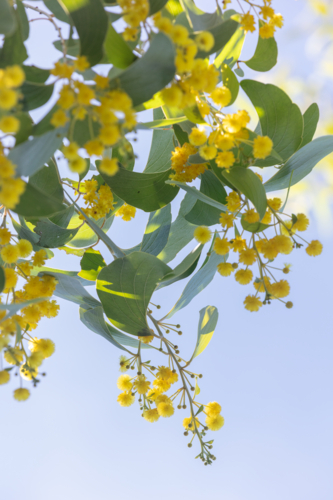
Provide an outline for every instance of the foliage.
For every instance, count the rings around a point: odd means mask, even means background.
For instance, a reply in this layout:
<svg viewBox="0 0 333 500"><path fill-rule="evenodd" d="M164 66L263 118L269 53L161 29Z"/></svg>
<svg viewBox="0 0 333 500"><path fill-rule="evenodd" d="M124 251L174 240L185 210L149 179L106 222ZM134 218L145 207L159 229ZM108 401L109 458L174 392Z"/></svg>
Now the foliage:
<svg viewBox="0 0 333 500"><path fill-rule="evenodd" d="M2 296L0 307L0 349L8 366L0 372L0 385L9 382L12 368L35 387L40 381L38 369L55 350L54 341L33 336L41 317L53 318L60 310L52 295L79 304L79 318L86 327L123 351L119 371L136 370L136 375L121 374L117 383L121 392L117 400L121 406L132 406L136 395L145 421L153 422L189 405L190 417L184 419L184 434L199 438L199 458L208 465L216 458L211 454L212 440L206 441L207 430L217 431L225 424L217 401L203 405L197 402L199 376L188 370L190 362L207 348L219 320L216 306L208 305L200 310L197 340L193 339L193 356L187 361L180 357L178 346L166 337L171 332L181 335L180 325L166 322L210 284L217 271L223 278L233 275L240 285L252 284L255 290L243 300L248 312L257 312L265 303L284 303L288 309L294 305L287 299L291 287L286 279L277 280L270 262L301 247L305 241L298 233L306 230L310 222L304 213L285 215L282 198L267 198L267 192L288 189L309 174L319 161L333 151L332 136L313 139L319 117L317 104L312 104L304 114L280 87L242 78L247 67L260 72L269 71L277 62L277 46L273 33L284 24L282 16L274 12L270 0L263 0L257 27L253 14L256 8L246 0L247 12L239 13L228 8L229 1L224 0L213 14L204 13L190 0L177 1L149 0L119 0L116 4L99 0L46 0L35 5L1 0L0 32L5 36L0 52L0 196L2 219L0 230L0 284ZM24 63L28 56L24 42L29 38L30 10L52 24L59 39L53 43L61 56L50 71ZM134 219L137 209L150 214L142 240L133 248L122 250L112 238L112 224L115 215L125 222ZM158 290L168 294L167 287L187 278L184 290L170 312L158 320L153 313L152 295ZM139 128L154 130L149 158L144 171L138 171L129 134ZM75 271L47 268L44 264L60 249L81 258ZM259 114L257 128L250 127L249 112L232 107L243 90ZM243 63L239 60L246 33L258 30L258 44L252 57ZM48 103L57 87L57 103L39 122L33 123L29 112ZM143 358L143 351L155 349L166 361L157 368ZM308 256L320 255L323 245L315 239L306 246ZM178 214L172 222L173 199L185 193ZM20 402L29 398L29 389L15 389L14 398ZM140 112L153 108L153 122L140 122ZM66 178L59 175L59 157L67 164ZM60 23L70 25L69 38L64 40ZM185 247L188 254L180 261L172 262ZM95 284L98 298L94 298L86 289ZM171 395L166 394L179 379L180 387ZM127 26L119 31L119 18ZM280 271L289 274L288 263ZM279 169L273 175L268 167Z"/></svg>

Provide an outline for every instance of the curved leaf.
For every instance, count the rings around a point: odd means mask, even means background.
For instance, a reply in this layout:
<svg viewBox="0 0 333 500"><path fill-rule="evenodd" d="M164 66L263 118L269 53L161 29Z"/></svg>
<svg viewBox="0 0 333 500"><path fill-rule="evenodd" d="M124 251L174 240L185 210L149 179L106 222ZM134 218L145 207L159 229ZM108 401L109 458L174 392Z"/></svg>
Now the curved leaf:
<svg viewBox="0 0 333 500"><path fill-rule="evenodd" d="M299 149L300 149L310 142L311 142L316 131L317 126L319 119L319 108L317 104L313 102L308 108L303 115L304 124L303 139Z"/></svg>
<svg viewBox="0 0 333 500"><path fill-rule="evenodd" d="M80 262L81 266L81 271L77 274L84 279L91 281L96 281L98 275L101 269L106 266L106 264L103 257L99 251L92 248L88 248L85 252Z"/></svg>
<svg viewBox="0 0 333 500"><path fill-rule="evenodd" d="M222 77L224 86L225 86L230 90L231 94L231 100L229 104L227 105L229 106L234 103L238 95L239 89L239 83L237 78L231 68L226 64L222 64Z"/></svg>
<svg viewBox="0 0 333 500"><path fill-rule="evenodd" d="M318 138L304 146L304 147L296 152L274 176L267 182L264 185L266 192L282 189L287 189L288 187L296 184L310 173L317 163L329 154L333 152L333 135Z"/></svg>
<svg viewBox="0 0 333 500"><path fill-rule="evenodd" d="M115 67L123 69L127 68L136 58L136 57L133 53L124 39L113 27L111 23L109 23L108 29L104 44L105 53L110 63L114 65Z"/></svg>
<svg viewBox="0 0 333 500"><path fill-rule="evenodd" d="M46 167L45 165L33 175L30 177L29 182L31 184L35 187L39 189L45 194L57 199L62 203L64 198L64 193L55 161L51 159Z"/></svg>
<svg viewBox="0 0 333 500"><path fill-rule="evenodd" d="M173 181L167 181L168 185L170 183L174 184L189 193L197 199L205 203L206 204L216 208L222 211L227 211L227 207L221 203L207 196L195 188L196 187L189 186L185 183L180 182L171 180Z"/></svg>
<svg viewBox="0 0 333 500"><path fill-rule="evenodd" d="M170 203L163 208L154 212L150 213L149 220L146 227L140 250L150 254L156 256L163 250L166 245L168 238L171 225L171 210Z"/></svg>
<svg viewBox="0 0 333 500"><path fill-rule="evenodd" d="M277 61L278 51L277 44L274 37L269 38L265 39L259 36L258 41L255 52L251 59L250 59L244 63L253 70L263 72L268 71L276 65ZM261 20L260 22L260 26L264 24Z"/></svg>
<svg viewBox="0 0 333 500"><path fill-rule="evenodd" d="M34 231L39 237L37 244L42 247L49 248L57 248L64 245L74 238L80 228L72 229L65 229L57 225L46 219L46 220L39 221L34 229Z"/></svg>
<svg viewBox="0 0 333 500"><path fill-rule="evenodd" d="M23 83L21 88L22 96L21 102L22 106L22 111L29 111L40 107L47 103L53 94L54 84L46 85L28 82L27 81Z"/></svg>
<svg viewBox="0 0 333 500"><path fill-rule="evenodd" d="M198 263L203 247L204 246L199 244L190 254L185 257L181 263L161 280L157 287L157 290L166 286L168 286L180 280L184 279L193 273Z"/></svg>
<svg viewBox="0 0 333 500"><path fill-rule="evenodd" d="M43 272L39 274L48 274L56 277L58 282L54 294L58 297L75 303L81 305L86 305L92 307L100 306L100 302L90 295L85 289L82 285L80 281L77 277L64 274L60 272L43 271Z"/></svg>
<svg viewBox="0 0 333 500"><path fill-rule="evenodd" d="M63 211L64 205L56 198L52 197L48 194L46 194L29 182L30 183L26 183L25 192L21 195L20 200L13 210L13 212L26 217L50 217L59 212Z"/></svg>
<svg viewBox="0 0 333 500"><path fill-rule="evenodd" d="M236 31L239 26L237 22L231 19L229 19L213 27L208 30L214 37L215 42L212 48L208 52L202 51L198 51L197 57L204 58L221 50L229 43ZM197 33L192 36L194 37Z"/></svg>
<svg viewBox="0 0 333 500"><path fill-rule="evenodd" d="M224 64L228 64L231 69L239 59L242 49L245 38L245 34L243 29L237 27L237 29L228 42L221 51L215 58L214 65L218 68Z"/></svg>
<svg viewBox="0 0 333 500"><path fill-rule="evenodd" d="M198 333L197 338L197 343L193 354L191 360L195 358L205 350L211 340L215 330L217 324L218 318L218 310L213 306L208 306L200 310L199 315Z"/></svg>
<svg viewBox="0 0 333 500"><path fill-rule="evenodd" d="M12 35L15 31L17 26L13 7L10 4L8 0L0 0L0 10L1 14L0 19L0 34L8 35Z"/></svg>
<svg viewBox="0 0 333 500"><path fill-rule="evenodd" d="M149 0L150 9L149 12L149 16L151 16L160 11L166 4L168 0Z"/></svg>
<svg viewBox="0 0 333 500"><path fill-rule="evenodd" d="M150 299L160 279L170 271L170 268L156 257L152 255L142 252L134 252L123 258L119 258L101 270L97 280L97 292L103 306L105 313L112 324L124 331L133 335L142 336L150 334L150 329L147 323L146 314Z"/></svg>

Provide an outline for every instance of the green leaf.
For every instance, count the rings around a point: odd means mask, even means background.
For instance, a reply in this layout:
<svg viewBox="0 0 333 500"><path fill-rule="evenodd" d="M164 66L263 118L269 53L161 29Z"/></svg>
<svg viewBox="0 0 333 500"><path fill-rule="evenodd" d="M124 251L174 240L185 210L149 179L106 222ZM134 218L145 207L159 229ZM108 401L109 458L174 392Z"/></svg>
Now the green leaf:
<svg viewBox="0 0 333 500"><path fill-rule="evenodd" d="M149 218L145 231L140 250L155 256L159 255L162 250L163 250L167 243L171 225L171 208L170 203L161 209L154 212L151 212Z"/></svg>
<svg viewBox="0 0 333 500"><path fill-rule="evenodd" d="M74 248L85 248L97 243L98 239L98 235L94 231L88 224L84 224L79 230L75 237L70 241L68 242L67 246ZM98 227L102 226L102 231L106 231L110 228L113 221L113 216L105 220L105 218L100 219L95 222ZM80 219L78 214L74 214L69 223L68 226L69 229L76 228L82 224L82 220Z"/></svg>
<svg viewBox="0 0 333 500"><path fill-rule="evenodd" d="M201 201L208 205L214 207L223 212L227 211L227 207L221 203L207 196L200 191L195 188L184 183L172 180L173 181L167 181L168 185L170 183L174 184L178 186L195 197L196 199Z"/></svg>
<svg viewBox="0 0 333 500"><path fill-rule="evenodd" d="M35 187L41 190L45 194L49 195L53 198L57 199L61 202L63 202L64 196L63 190L57 167L55 162L52 158L48 163L48 165L45 165L39 170L31 176L29 182Z"/></svg>
<svg viewBox="0 0 333 500"><path fill-rule="evenodd" d="M80 263L81 265L81 270L78 275L84 279L92 281L96 281L98 275L101 269L106 266L104 259L100 252L91 248L90 248L85 251Z"/></svg>
<svg viewBox="0 0 333 500"><path fill-rule="evenodd" d="M0 10L1 14L0 19L0 34L8 35L12 35L15 31L17 26L16 21L14 10L10 4L8 0L0 0Z"/></svg>
<svg viewBox="0 0 333 500"><path fill-rule="evenodd" d="M217 270L217 266L218 264L227 260L227 256L223 256L219 255L212 251L207 261L200 269L190 280L186 286L183 292L175 305L167 315L162 319L169 319L177 312L188 305L198 293L200 293L203 289L207 287L214 277Z"/></svg>
<svg viewBox="0 0 333 500"><path fill-rule="evenodd" d="M101 173L102 177L116 195L130 205L141 209L147 212L156 211L169 203L174 199L178 192L177 188L166 184L172 170L154 173L145 173L131 172L121 167L115 175L111 177ZM97 168L99 168L99 161L96 161Z"/></svg>
<svg viewBox="0 0 333 500"><path fill-rule="evenodd" d="M214 64L217 68L221 67L224 64L228 64L232 68L239 59L242 49L245 38L244 30L238 27L228 42L217 56L215 59Z"/></svg>
<svg viewBox="0 0 333 500"><path fill-rule="evenodd" d="M102 305L93 308L90 308L81 306L79 310L80 319L85 326L95 333L99 334L118 348L127 351L121 346L123 345L138 348L140 343L137 339L128 336L117 330L112 326L105 322ZM152 349L149 345L142 343L141 345L141 349Z"/></svg>
<svg viewBox="0 0 333 500"><path fill-rule="evenodd" d="M39 239L39 236L32 231L30 229L27 225L24 219L25 218L19 217L21 224L21 226L13 217L12 222L13 226L19 237L23 239L27 239L29 241L33 244L33 247L36 247L37 244Z"/></svg>
<svg viewBox="0 0 333 500"><path fill-rule="evenodd" d="M46 299L40 296L39 298L29 300L24 302L20 302L9 304L1 304L0 302L0 310L4 310L8 311L6 315L3 319L2 321L3 321L15 315L20 310L30 305L38 303Z"/></svg>
<svg viewBox="0 0 333 500"><path fill-rule="evenodd" d="M138 123L136 128L139 129L144 129L142 130L153 128L153 129L160 128L168 127L174 124L185 122L187 121L187 117L185 116L180 116L182 117L177 117L164 119L160 119L149 122L146 122Z"/></svg>
<svg viewBox="0 0 333 500"><path fill-rule="evenodd" d="M158 257L166 263L172 261L180 250L186 246L193 238L194 230L197 226L186 221L185 216L194 206L196 199L187 193L181 204L178 216L174 222L172 222L170 230L167 244Z"/></svg>
<svg viewBox="0 0 333 500"><path fill-rule="evenodd" d="M197 200L191 211L185 215L185 219L192 224L210 226L219 223L221 210L205 203L203 201ZM200 192L212 199L224 204L226 203L227 194L221 182L216 177L213 172L206 170L201 176L201 181Z"/></svg>
<svg viewBox="0 0 333 500"><path fill-rule="evenodd" d="M211 340L215 330L217 324L218 318L218 310L213 306L208 306L200 310L199 315L199 323L198 328L197 343L193 354L191 360L195 358L205 350Z"/></svg>
<svg viewBox="0 0 333 500"><path fill-rule="evenodd" d="M21 327L17 321L16 322L16 333L15 344L18 344L22 339L22 334Z"/></svg>
<svg viewBox="0 0 333 500"><path fill-rule="evenodd" d="M187 132L183 130L181 126L175 124L174 126L173 124L173 129L180 146L182 146L185 144L183 143L189 142L188 134Z"/></svg>
<svg viewBox="0 0 333 500"><path fill-rule="evenodd" d="M5 274L4 269L1 265L0 268L0 293L2 293L5 287Z"/></svg>
<svg viewBox="0 0 333 500"><path fill-rule="evenodd" d="M40 68L33 65L29 66L23 64L22 69L24 70L26 77L26 81L30 82L31 83L45 83L48 78L50 75L50 71L45 69Z"/></svg>
<svg viewBox="0 0 333 500"><path fill-rule="evenodd" d="M158 284L157 289L164 288L162 287L168 286L180 280L184 279L193 273L198 263L203 247L204 246L199 244L190 254L186 256L180 264L162 279L160 283Z"/></svg>
<svg viewBox="0 0 333 500"><path fill-rule="evenodd" d="M263 231L269 227L269 225L258 222L254 223L250 223L245 220L244 217L243 215L241 219L241 224L244 230L254 233L255 233Z"/></svg>
<svg viewBox="0 0 333 500"><path fill-rule="evenodd" d="M11 65L24 63L28 56L26 49L24 45L21 31L18 28L10 35L5 36L4 42L2 47L0 50L0 68L4 68ZM13 11L16 21L16 25L19 25L19 20L17 12ZM1 16L2 14L2 6L1 8Z"/></svg>
<svg viewBox="0 0 333 500"><path fill-rule="evenodd" d="M199 124L206 123L204 119L203 119L199 109L197 105L195 104L194 106L188 107L183 110L184 113L187 119L191 121L193 123Z"/></svg>
<svg viewBox="0 0 333 500"><path fill-rule="evenodd" d="M239 25L235 20L229 19L216 26L215 26L208 30L214 37L215 42L213 47L208 51L198 51L197 57L201 58L205 58L212 54L224 49L230 41L235 33ZM193 38L195 37L197 33L194 33Z"/></svg>
<svg viewBox="0 0 333 500"><path fill-rule="evenodd" d="M26 113L20 112L16 114L16 118L20 121L20 126L19 130L16 134L15 139L16 139L15 143L15 147L22 143L28 140L29 136L32 135L33 126L33 122L29 114L30 113Z"/></svg>
<svg viewBox="0 0 333 500"><path fill-rule="evenodd" d="M173 130L161 130L155 129L153 132L152 142L147 164L144 171L147 173L159 172L169 170L171 167L171 154L174 149L174 145L173 140L174 135Z"/></svg>
<svg viewBox="0 0 333 500"><path fill-rule="evenodd" d="M168 0L149 0L150 9L149 11L149 15L147 16L151 16L160 11L166 4Z"/></svg>
<svg viewBox="0 0 333 500"><path fill-rule="evenodd" d="M21 195L20 200L13 210L13 212L26 217L49 217L63 210L63 204L56 198L51 197L49 194L46 194L42 191L29 182L30 183L26 183L26 187L24 193Z"/></svg>
<svg viewBox="0 0 333 500"><path fill-rule="evenodd" d="M73 239L77 233L79 229L65 229L55 224L48 220L39 221L33 231L40 237L37 243L39 246L47 248L57 248L64 245Z"/></svg>
<svg viewBox="0 0 333 500"><path fill-rule="evenodd" d="M66 23L71 24L71 20L67 13L66 12L57 0L44 0L44 3L47 8L53 13L55 17L61 21Z"/></svg>
<svg viewBox="0 0 333 500"><path fill-rule="evenodd" d="M116 147L112 148L112 158L117 158L122 165L128 170L133 171L135 163L135 157L132 144L126 139L124 137L121 145Z"/></svg>
<svg viewBox="0 0 333 500"><path fill-rule="evenodd" d="M302 142L303 128L303 118L300 110L296 104L294 104L285 92L276 86L269 84L265 84L251 80L242 80L241 86L250 99L258 114L261 127L262 136L267 136L272 139L274 150L281 156L283 160L287 160L298 148ZM256 161L256 166L269 166L277 163L274 158L270 157L266 159Z"/></svg>
<svg viewBox="0 0 333 500"><path fill-rule="evenodd" d="M124 39L113 27L111 23L109 23L107 34L105 39L104 46L105 52L110 63L119 68L124 69L128 67L137 57L133 53Z"/></svg>
<svg viewBox="0 0 333 500"><path fill-rule="evenodd" d="M276 65L277 61L278 51L277 44L274 37L269 38L265 39L259 36L257 46L254 54L251 59L250 59L244 63L253 70L261 72L265 72L270 70ZM261 27L264 24L261 20L259 23Z"/></svg>
<svg viewBox="0 0 333 500"><path fill-rule="evenodd" d="M183 0L182 3L183 8L184 8L189 25L196 31L209 30L220 25L223 21L223 17L221 14L220 10L217 10L213 13L207 13L198 8L192 0Z"/></svg>
<svg viewBox="0 0 333 500"><path fill-rule="evenodd" d="M61 0L60 4L64 5L73 21L79 37L81 46L80 55L86 56L91 66L93 66L101 61L103 57L103 46L108 28L108 18L101 1L99 0Z"/></svg>
<svg viewBox="0 0 333 500"><path fill-rule="evenodd" d="M76 120L75 122L73 134L73 141L77 142L77 143L81 148L87 142L93 139L90 130L92 130L95 138L99 135L100 127L101 127L99 123L95 121L94 122L88 114L84 120Z"/></svg>
<svg viewBox="0 0 333 500"><path fill-rule="evenodd" d="M61 227L66 228L68 227L69 223L72 218L74 214L74 206L72 205L70 206L65 208L61 213L57 214L51 218L50 219L53 223Z"/></svg>
<svg viewBox="0 0 333 500"><path fill-rule="evenodd" d="M234 103L238 95L239 91L239 83L237 78L231 68L226 64L222 64L222 77L224 86L225 86L230 90L231 94L231 100L229 104L227 105L229 106Z"/></svg>
<svg viewBox="0 0 333 500"><path fill-rule="evenodd" d="M49 274L55 276L58 282L55 290L54 295L65 300L67 300L80 305L80 306L85 305L92 307L100 306L100 302L90 295L82 285L77 277L72 276L60 273L46 272L42 274Z"/></svg>
<svg viewBox="0 0 333 500"><path fill-rule="evenodd" d="M296 152L275 175L264 184L267 193L268 192L283 189L287 189L288 187L296 184L310 173L317 163L329 154L333 152L333 135L329 135L318 138L307 144L301 149Z"/></svg>
<svg viewBox="0 0 333 500"><path fill-rule="evenodd" d="M7 157L17 166L16 171L19 176L31 176L43 167L44 164L47 163L56 150L61 147L63 138L66 132L66 127L58 129L55 129L51 131L20 144L12 149Z"/></svg>
<svg viewBox="0 0 333 500"><path fill-rule="evenodd" d="M266 196L265 189L259 178L249 169L241 167L234 167L228 172L223 172L223 176L237 189L242 193L252 202L259 214L261 219L264 217L266 211L267 205L267 201Z"/></svg>
<svg viewBox="0 0 333 500"><path fill-rule="evenodd" d="M40 107L47 103L53 94L54 84L45 85L27 82L24 82L21 88L22 96L21 102L22 106L22 111L29 111Z"/></svg>
<svg viewBox="0 0 333 500"><path fill-rule="evenodd" d="M170 272L170 268L156 257L152 255L142 252L134 252L123 258L119 258L106 267L101 270L97 280L97 292L103 306L105 313L113 325L128 333L139 336L150 335L150 329L147 322L146 315L150 299L160 279L166 274Z"/></svg>
<svg viewBox="0 0 333 500"><path fill-rule="evenodd" d="M118 76L110 80L110 86L119 87L125 91L132 99L134 107L147 101L153 97L155 93L162 89L173 79L175 72L175 67L174 63L175 53L174 46L170 39L162 33L158 33L152 40L146 53Z"/></svg>
<svg viewBox="0 0 333 500"><path fill-rule="evenodd" d="M58 269L51 268L43 266L39 267L34 267L31 272L31 275L35 276L40 275L40 276L45 275L51 275L55 277L56 278L61 280L62 275L65 275L70 277L74 277L81 285L85 286L89 286L93 285L93 282L89 281L86 280L78 276L78 272L76 271L70 271ZM59 277L60 274L60 279Z"/></svg>
<svg viewBox="0 0 333 500"><path fill-rule="evenodd" d="M25 8L23 3L19 1L19 2L16 3L17 11L16 9L18 21L20 29L22 35L23 41L27 40L29 36L29 30L30 32L29 26L29 22Z"/></svg>
<svg viewBox="0 0 333 500"><path fill-rule="evenodd" d="M305 112L303 116L304 124L303 139L299 149L300 149L307 144L312 141L314 135L316 131L317 126L319 119L319 108L317 104L313 102L308 108Z"/></svg>

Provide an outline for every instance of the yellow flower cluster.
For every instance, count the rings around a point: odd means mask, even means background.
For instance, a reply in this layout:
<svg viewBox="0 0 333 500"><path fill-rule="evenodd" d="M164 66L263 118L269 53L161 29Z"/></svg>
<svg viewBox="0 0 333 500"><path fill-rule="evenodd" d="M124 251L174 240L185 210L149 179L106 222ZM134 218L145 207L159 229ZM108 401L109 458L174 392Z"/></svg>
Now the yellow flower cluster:
<svg viewBox="0 0 333 500"><path fill-rule="evenodd" d="M117 4L118 3L122 9L123 19L128 26L125 29L123 33L123 38L127 41L135 41L138 37L139 33L139 29L140 23L143 23L146 19L149 13L150 6L148 0L118 0Z"/></svg>
<svg viewBox="0 0 333 500"><path fill-rule="evenodd" d="M200 164L192 164L188 162L190 155L196 154L197 150L194 146L188 143L184 143L183 147L176 147L172 154L171 166L175 173L170 175L171 179L182 182L190 182L196 178L205 171L206 167L206 163Z"/></svg>
<svg viewBox="0 0 333 500"><path fill-rule="evenodd" d="M242 195L232 190L227 197L226 212L221 213L220 222L222 226L221 236L215 238L213 246L215 253L224 257L224 261L218 265L218 271L222 276L227 277L234 273L236 281L242 285L247 285L253 282L255 293L246 297L244 301L245 308L252 312L257 311L266 303L270 304L273 298L285 303L287 309L293 306L292 302L282 300L290 294L290 285L286 279L275 280L274 270L279 270L286 275L290 272L290 265L286 264L280 270L270 264L280 255L289 255L294 249L302 246L299 239L307 243L306 252L309 256L316 256L321 254L323 246L318 240L314 240L309 243L297 233L307 230L309 223L309 218L304 214L290 215L281 213L282 200L278 198L268 199L266 212L261 221L258 213L255 208L251 208L248 200ZM211 230L203 225L195 229L194 236L201 243L207 243L212 237ZM243 228L242 234L235 229L235 233L230 235L234 230L237 219L241 221ZM226 261L231 251L236 255L238 262L230 263ZM259 275L255 280L251 267L257 264ZM267 232L274 230L274 235L269 237ZM260 294L264 294L264 300L260 299Z"/></svg>
<svg viewBox="0 0 333 500"><path fill-rule="evenodd" d="M84 71L89 65L84 55L70 64L57 62L51 72L55 76L69 81L62 88L57 102L59 109L52 115L51 122L54 127L63 127L70 119L75 127L75 120L88 119L91 138L83 147L89 156L95 155L101 157L106 149L120 143L126 132L133 129L136 124L136 118L131 99L125 92L119 89L108 90L109 84L108 78L97 74L94 80L95 85L89 85L72 77L75 72ZM69 136L70 143L63 150L65 156L68 160L71 171L81 174L86 170L86 161L79 153L79 146L72 139L72 126ZM118 161L104 158L101 167L102 171L108 175L114 175L118 169ZM97 138L94 135L92 123L96 123L100 126Z"/></svg>
<svg viewBox="0 0 333 500"><path fill-rule="evenodd" d="M262 39L273 38L275 31L276 28L282 28L283 24L283 17L281 14L275 13L274 9L271 6L272 0L264 0L263 5L260 7L259 18L261 22L261 25L259 29L259 34ZM246 32L253 32L256 30L255 19L254 15L250 13L252 11L257 15L255 8L257 5L253 4L249 1L250 8L248 12L242 15L240 21L242 29Z"/></svg>
<svg viewBox="0 0 333 500"><path fill-rule="evenodd" d="M122 218L122 220L126 221L130 221L131 219L135 217L136 212L136 208L125 203L116 211L115 215Z"/></svg>
<svg viewBox="0 0 333 500"><path fill-rule="evenodd" d="M80 188L80 193L84 193L83 198L84 202L88 207L82 209L86 215L95 219L98 220L106 216L113 208L114 199L110 187L104 184L98 187L98 183L96 179L91 179L85 181L81 183ZM84 220L84 216L80 214L79 219Z"/></svg>
<svg viewBox="0 0 333 500"><path fill-rule="evenodd" d="M14 114L21 94L16 89L21 86L25 79L25 74L19 65L13 65L0 70L0 130L5 136L16 134L20 128L20 121ZM5 147L2 139L0 143L0 204L12 210L19 201L20 197L25 189L25 185L24 181L16 177L15 166L5 155Z"/></svg>
<svg viewBox="0 0 333 500"><path fill-rule="evenodd" d="M4 359L12 367L16 366L21 378L32 381L35 386L38 382L37 375L42 362L54 352L54 343L48 339L40 339L31 337L30 332L36 328L42 317L52 318L58 314L59 307L54 300L50 300L56 287L56 279L52 276L46 274L40 277L33 275L34 268L43 266L47 257L46 252L42 249L34 253L30 260L23 260L31 255L33 249L31 244L28 240L22 239L15 241L16 237L6 228L2 227L0 231L0 251L5 277L5 286L3 292L6 304L10 305L27 303L19 312L11 316L7 314L6 309L0 309L0 351L4 350ZM19 401L27 399L30 393L27 389L20 388L14 391L14 397ZM10 379L10 368L6 368L0 372L0 384L6 384ZM24 346L24 341L28 341L31 353L29 355ZM18 283L23 280L23 288L18 289Z"/></svg>

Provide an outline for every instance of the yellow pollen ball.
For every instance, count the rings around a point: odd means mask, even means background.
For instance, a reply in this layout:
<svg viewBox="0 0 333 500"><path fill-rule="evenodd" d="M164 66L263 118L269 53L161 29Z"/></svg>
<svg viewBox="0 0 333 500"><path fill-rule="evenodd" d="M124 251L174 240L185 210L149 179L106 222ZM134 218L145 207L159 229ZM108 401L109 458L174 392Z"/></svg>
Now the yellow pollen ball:
<svg viewBox="0 0 333 500"><path fill-rule="evenodd" d="M6 289L10 289L15 288L15 287L17 283L18 277L14 269L10 268L6 268L4 269L5 275L5 287Z"/></svg>
<svg viewBox="0 0 333 500"><path fill-rule="evenodd" d="M207 31L204 31L195 36L195 42L198 48L203 51L207 52L211 50L213 48L215 41L214 37L211 33Z"/></svg>
<svg viewBox="0 0 333 500"><path fill-rule="evenodd" d="M158 414L162 417L166 418L167 417L171 417L174 413L174 409L172 404L168 402L162 402L158 404L157 408Z"/></svg>
<svg viewBox="0 0 333 500"><path fill-rule="evenodd" d="M2 385L8 383L10 379L10 374L7 370L4 370L0 371L0 385Z"/></svg>
<svg viewBox="0 0 333 500"><path fill-rule="evenodd" d="M297 221L293 224L293 228L294 230L302 232L302 231L306 231L309 225L309 220L306 216L305 214L300 213L298 214L297 215Z"/></svg>
<svg viewBox="0 0 333 500"><path fill-rule="evenodd" d="M207 404L205 408L205 411L208 416L214 416L220 414L221 410L222 410L221 405L216 402L211 402Z"/></svg>
<svg viewBox="0 0 333 500"><path fill-rule="evenodd" d="M203 145L205 146L200 147L199 152L200 156L205 160L211 160L215 158L217 154L217 150L215 146Z"/></svg>
<svg viewBox="0 0 333 500"><path fill-rule="evenodd" d="M86 160L83 158L79 156L78 157L74 159L69 161L68 165L71 171L75 173L80 174L84 172L86 168Z"/></svg>
<svg viewBox="0 0 333 500"><path fill-rule="evenodd" d="M267 136L258 136L254 139L253 144L253 151L254 157L260 159L264 159L268 156L269 156L271 152L273 147L273 143L271 139Z"/></svg>
<svg viewBox="0 0 333 500"><path fill-rule="evenodd" d="M184 418L183 423L183 427L187 430L192 430L192 432L195 428L194 423L194 421L192 417L186 417L188 418ZM196 418L195 417L195 421L197 428L200 426L200 423L198 419Z"/></svg>
<svg viewBox="0 0 333 500"><path fill-rule="evenodd" d="M150 388L150 381L146 380L146 379L145 375L139 375L137 379L134 383L134 389L140 394L146 394Z"/></svg>
<svg viewBox="0 0 333 500"><path fill-rule="evenodd" d="M109 176L113 176L117 173L119 169L118 161L116 158L108 159L110 158L105 158L100 162L99 167L100 171L105 174Z"/></svg>
<svg viewBox="0 0 333 500"><path fill-rule="evenodd" d="M124 393L119 394L117 401L120 405L120 406L127 407L131 406L134 402L136 397L131 395L133 394L124 392Z"/></svg>
<svg viewBox="0 0 333 500"><path fill-rule="evenodd" d="M200 130L197 128L193 128L189 136L189 140L192 145L197 146L201 146L206 143L207 139L207 137L205 131L201 130Z"/></svg>
<svg viewBox="0 0 333 500"><path fill-rule="evenodd" d="M255 312L259 311L260 307L263 305L259 298L252 295L250 295L246 297L244 301L245 309L246 309L251 312Z"/></svg>
<svg viewBox="0 0 333 500"><path fill-rule="evenodd" d="M229 106L228 105L232 98L230 90L227 87L224 86L214 89L210 96L214 103L221 107Z"/></svg>
<svg viewBox="0 0 333 500"><path fill-rule="evenodd" d="M213 250L214 250L216 254L221 255L225 255L229 252L230 246L230 245L227 239L225 238L220 239L222 238L217 237L214 242Z"/></svg>
<svg viewBox="0 0 333 500"><path fill-rule="evenodd" d="M235 163L235 158L233 152L229 151L225 151L218 153L218 154L216 158L216 163L219 168L224 168L228 169L229 168Z"/></svg>
<svg viewBox="0 0 333 500"><path fill-rule="evenodd" d="M270 291L271 295L277 298L283 298L289 295L290 291L290 287L289 283L285 280L281 280L279 281L271 284L270 289Z"/></svg>
<svg viewBox="0 0 333 500"><path fill-rule="evenodd" d="M242 250L239 255L239 262L242 263L247 266L252 265L256 262L257 256L257 254L255 250L250 248L245 248L247 249Z"/></svg>
<svg viewBox="0 0 333 500"><path fill-rule="evenodd" d="M6 116L0 119L0 130L5 133L13 134L17 132L19 130L20 126L20 121L16 118L12 116Z"/></svg>
<svg viewBox="0 0 333 500"><path fill-rule="evenodd" d="M317 240L312 240L306 249L306 253L310 256L317 256L321 254L322 253L323 245Z"/></svg>
<svg viewBox="0 0 333 500"><path fill-rule="evenodd" d="M207 416L205 422L207 426L210 430L215 431L219 430L223 427L224 423L224 417L218 414L218 415L211 416Z"/></svg>
<svg viewBox="0 0 333 500"><path fill-rule="evenodd" d="M39 352L44 356L42 357L47 358L51 356L55 351L55 345L53 341L49 339L44 339L46 338L39 339L35 337L33 340L29 341L28 345L31 352Z"/></svg>
<svg viewBox="0 0 333 500"><path fill-rule="evenodd" d="M210 230L208 227L204 226L198 226L194 231L194 237L199 243L204 244L210 241L212 235Z"/></svg>
<svg viewBox="0 0 333 500"><path fill-rule="evenodd" d="M11 264L17 262L20 256L19 248L15 245L16 246L9 244L1 249L1 257L3 261L7 264Z"/></svg>
<svg viewBox="0 0 333 500"><path fill-rule="evenodd" d="M132 384L130 375L126 374L120 376L117 381L117 386L120 390L124 391L128 391L132 390L133 384Z"/></svg>
<svg viewBox="0 0 333 500"><path fill-rule="evenodd" d="M183 95L183 93L181 89L178 85L173 85L169 88L167 88L163 90L162 89L161 96L164 102L167 106L173 107L177 107L180 105Z"/></svg>
<svg viewBox="0 0 333 500"><path fill-rule="evenodd" d="M24 239L20 239L17 245L20 255L20 257L24 257L23 258L27 257L31 254L33 250L33 247L29 240Z"/></svg>
<svg viewBox="0 0 333 500"><path fill-rule="evenodd" d="M28 399L30 395L30 391L28 389L24 388L18 388L20 389L16 389L13 394L15 400L20 401L24 401Z"/></svg>
<svg viewBox="0 0 333 500"><path fill-rule="evenodd" d="M219 274L221 274L221 276L226 277L230 276L233 271L234 273L234 269L231 263L219 263L217 267Z"/></svg>
<svg viewBox="0 0 333 500"><path fill-rule="evenodd" d="M251 282L253 278L253 274L251 270L247 269L239 269L235 274L235 278L238 283L242 285L246 285L250 283Z"/></svg>
<svg viewBox="0 0 333 500"><path fill-rule="evenodd" d="M258 222L260 220L260 216L259 215L256 211L255 209L248 209L244 214L244 220L251 224L254 223Z"/></svg>
<svg viewBox="0 0 333 500"><path fill-rule="evenodd" d="M147 410L143 412L143 416L145 420L151 423L156 422L159 418L160 416L156 408L154 409Z"/></svg>

